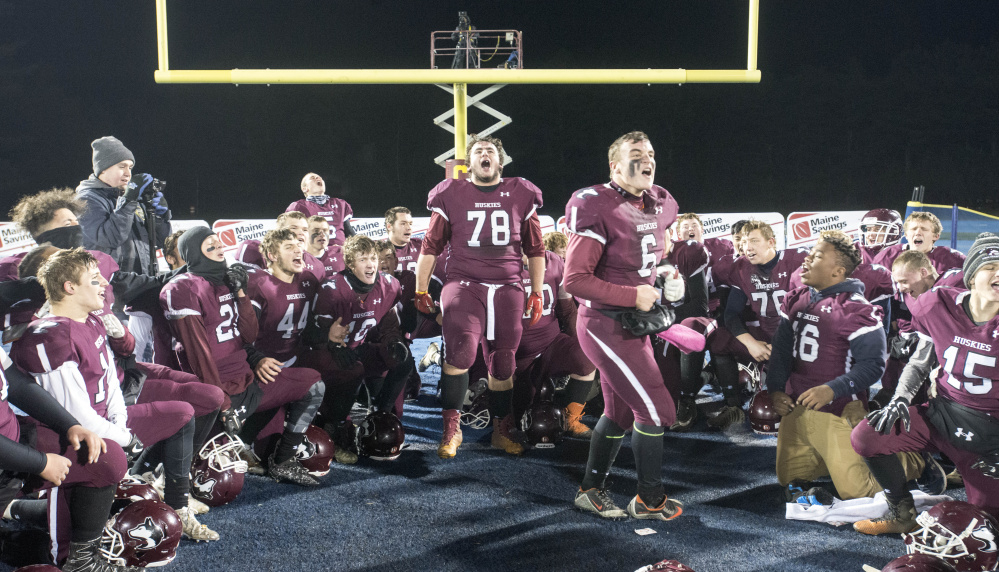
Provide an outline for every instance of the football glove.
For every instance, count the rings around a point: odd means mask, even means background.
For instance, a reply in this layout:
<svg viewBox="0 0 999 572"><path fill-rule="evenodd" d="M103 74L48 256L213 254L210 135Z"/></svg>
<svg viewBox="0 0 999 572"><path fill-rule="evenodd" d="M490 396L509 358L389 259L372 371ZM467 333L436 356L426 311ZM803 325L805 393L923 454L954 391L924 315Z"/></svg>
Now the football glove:
<svg viewBox="0 0 999 572"><path fill-rule="evenodd" d="M125 331L124 327L118 318L113 313L101 314L101 319L106 328L107 334L112 338L119 339L125 336Z"/></svg>
<svg viewBox="0 0 999 572"><path fill-rule="evenodd" d="M231 407L220 412L219 418L223 425L224 430L231 438L236 438L242 429L244 423Z"/></svg>
<svg viewBox="0 0 999 572"><path fill-rule="evenodd" d="M528 327L534 326L541 318L543 311L543 298L541 293L537 292L532 292L528 298L527 303L527 312L530 316L530 320Z"/></svg>
<svg viewBox="0 0 999 572"><path fill-rule="evenodd" d="M685 284L683 278L679 275L679 271L670 266L661 268L659 276L664 297L667 301L672 302L680 301L684 298L685 290Z"/></svg>
<svg viewBox="0 0 999 572"><path fill-rule="evenodd" d="M358 360L357 354L351 349L345 346L339 345L335 345L331 343L328 346L333 361L337 368L341 370L350 370Z"/></svg>
<svg viewBox="0 0 999 572"><path fill-rule="evenodd" d="M986 476L995 479L999 479L999 452L993 452L981 456L972 466L972 468L980 471Z"/></svg>
<svg viewBox="0 0 999 572"><path fill-rule="evenodd" d="M414 301L417 309L424 314L435 314L437 310L435 302L428 292L424 291L425 292L416 292Z"/></svg>
<svg viewBox="0 0 999 572"><path fill-rule="evenodd" d="M123 449L127 457L128 462L131 466L135 461L143 451L145 447L135 434L133 433L129 442Z"/></svg>
<svg viewBox="0 0 999 572"><path fill-rule="evenodd" d="M240 264L232 264L227 269L223 281L233 294L237 294L240 289L245 289L248 283L248 274L245 267Z"/></svg>
<svg viewBox="0 0 999 572"><path fill-rule="evenodd" d="M909 411L909 400L903 397L894 398L894 399L881 409L872 412L867 415L867 420L872 428L883 435L889 434L898 421L902 421L901 427L907 432L911 429L911 423Z"/></svg>

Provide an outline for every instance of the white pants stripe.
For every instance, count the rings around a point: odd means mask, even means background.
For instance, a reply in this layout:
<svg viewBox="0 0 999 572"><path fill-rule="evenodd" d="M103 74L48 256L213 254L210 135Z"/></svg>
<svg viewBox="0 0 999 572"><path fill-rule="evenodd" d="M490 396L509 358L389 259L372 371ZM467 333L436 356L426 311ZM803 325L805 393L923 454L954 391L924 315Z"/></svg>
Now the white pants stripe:
<svg viewBox="0 0 999 572"><path fill-rule="evenodd" d="M626 364L613 350L597 337L591 331L587 330L587 334L596 342L601 349L614 363L620 370L644 402L652 418L657 426L661 426L662 424L660 417L650 397L632 371Z"/></svg>

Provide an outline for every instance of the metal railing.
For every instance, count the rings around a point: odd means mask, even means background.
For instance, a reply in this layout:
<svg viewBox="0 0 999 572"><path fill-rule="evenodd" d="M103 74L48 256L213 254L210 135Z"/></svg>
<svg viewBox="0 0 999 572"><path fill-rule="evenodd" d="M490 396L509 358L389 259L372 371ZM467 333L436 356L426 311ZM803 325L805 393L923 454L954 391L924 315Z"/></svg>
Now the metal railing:
<svg viewBox="0 0 999 572"><path fill-rule="evenodd" d="M511 69L523 69L522 31L513 30L478 30L474 29L461 31L457 30L432 32L430 50L431 69L449 68L454 69L479 69L483 67Z"/></svg>

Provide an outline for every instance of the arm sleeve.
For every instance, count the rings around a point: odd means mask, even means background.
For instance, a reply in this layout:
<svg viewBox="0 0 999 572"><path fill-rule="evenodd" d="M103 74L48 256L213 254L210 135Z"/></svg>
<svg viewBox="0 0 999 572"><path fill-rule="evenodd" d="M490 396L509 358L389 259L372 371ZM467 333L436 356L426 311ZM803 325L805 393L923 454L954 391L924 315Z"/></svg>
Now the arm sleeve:
<svg viewBox="0 0 999 572"><path fill-rule="evenodd" d="M784 392L786 388L786 383L790 375L792 366L793 333L791 324L787 318L782 318L771 342L771 354L768 366L766 384L768 392Z"/></svg>
<svg viewBox="0 0 999 572"><path fill-rule="evenodd" d="M110 281L117 302L123 305L128 305L138 298L149 292L154 291L158 292L162 287L165 282L162 277L130 272L119 271L114 273ZM172 273L164 276L172 276Z"/></svg>
<svg viewBox="0 0 999 572"><path fill-rule="evenodd" d="M4 436L0 436L0 471L8 471L18 473L40 474L44 469L47 463L47 458L44 453L21 444Z"/></svg>
<svg viewBox="0 0 999 572"><path fill-rule="evenodd" d="M573 298L560 298L555 302L555 310L557 318L561 326L562 332L574 338L576 337L576 328L577 308Z"/></svg>
<svg viewBox="0 0 999 572"><path fill-rule="evenodd" d="M421 246L421 254L426 254L432 256L437 256L443 252L445 245L450 241L451 235L451 229L450 224L446 217L436 211L433 211L430 222Z"/></svg>
<svg viewBox="0 0 999 572"><path fill-rule="evenodd" d="M395 306L384 315L378 324L379 338L379 343L386 345L396 341L403 342L403 337L400 331L400 322Z"/></svg>
<svg viewBox="0 0 999 572"><path fill-rule="evenodd" d="M740 288L732 287L729 293L724 312L724 320L725 326L734 337L741 335L748 332L742 319L742 313L748 300L745 294Z"/></svg>
<svg viewBox="0 0 999 572"><path fill-rule="evenodd" d="M917 345L900 375L899 382L893 398L904 397L911 403L917 393L930 374L935 362L934 344L930 338L920 335Z"/></svg>
<svg viewBox="0 0 999 572"><path fill-rule="evenodd" d="M105 203L98 198L85 194L79 197L87 204L87 209L78 219L84 235L84 246L107 252L111 252L129 239L133 222L135 218L135 212L139 205L138 201L127 201L120 196L114 209L110 211Z"/></svg>
<svg viewBox="0 0 999 572"><path fill-rule="evenodd" d="M237 309L238 313L237 324L241 340L246 344L252 344L256 339L258 335L259 326L255 309L253 308L250 296L239 297L234 294L238 304Z"/></svg>
<svg viewBox="0 0 999 572"><path fill-rule="evenodd" d="M609 305L627 308L635 307L637 295L637 287L618 285L597 278L593 273L604 251L604 245L596 239L573 233L569 237L569 244L565 269L564 288L572 295L587 300Z"/></svg>
<svg viewBox="0 0 999 572"><path fill-rule="evenodd" d="M891 318L891 298L888 297L872 303L882 309L883 321L883 326L886 336L890 330Z"/></svg>
<svg viewBox="0 0 999 572"><path fill-rule="evenodd" d="M851 353L855 361L850 371L830 381L826 385L833 389L835 398L838 398L866 390L881 378L885 369L885 350L886 346L884 330L879 327L875 329L851 338L850 343Z"/></svg>
<svg viewBox="0 0 999 572"><path fill-rule="evenodd" d="M522 223L521 232L521 241L522 253L529 258L544 257L545 253L539 219L536 212Z"/></svg>
<svg viewBox="0 0 999 572"><path fill-rule="evenodd" d="M46 391L40 386L27 374L23 372L16 366L12 364L3 371L9 385L8 401L12 404L42 423L61 434L65 433L69 428L80 423Z"/></svg>
<svg viewBox="0 0 999 572"><path fill-rule="evenodd" d="M691 317L708 317L708 294L704 271L700 271L686 279L686 289L687 299L678 307L674 309L676 320L678 322Z"/></svg>
<svg viewBox="0 0 999 572"><path fill-rule="evenodd" d="M36 380L50 395L85 427L97 433L100 437L113 440L123 446L128 444L132 435L125 427L117 425L102 417L92 408L85 381L76 363L67 361L54 370L34 375ZM112 414L112 402L108 402L108 415ZM112 384L109 383L108 391L111 398ZM113 385L117 390L117 380L115 376ZM118 395L120 400L120 389Z"/></svg>
<svg viewBox="0 0 999 572"><path fill-rule="evenodd" d="M243 348L247 355L247 361L251 368L251 369L255 370L256 366L267 356L251 344L244 344ZM253 303L253 308L259 324L261 309L256 303Z"/></svg>

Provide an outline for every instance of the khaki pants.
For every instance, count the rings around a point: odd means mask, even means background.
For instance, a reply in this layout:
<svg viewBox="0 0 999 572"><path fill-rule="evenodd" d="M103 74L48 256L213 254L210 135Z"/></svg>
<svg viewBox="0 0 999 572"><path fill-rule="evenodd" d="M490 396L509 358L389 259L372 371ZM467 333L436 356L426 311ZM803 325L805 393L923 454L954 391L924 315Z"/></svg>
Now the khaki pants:
<svg viewBox="0 0 999 572"><path fill-rule="evenodd" d="M868 469L861 456L854 451L850 439L852 429L867 415L862 402L855 400L846 406L841 416L807 409L799 404L781 420L778 436L776 460L777 480L785 487L793 480L813 481L821 477L830 476L842 500L873 496L882 489ZM924 468L924 461L918 453L898 453L908 481L918 477Z"/></svg>

